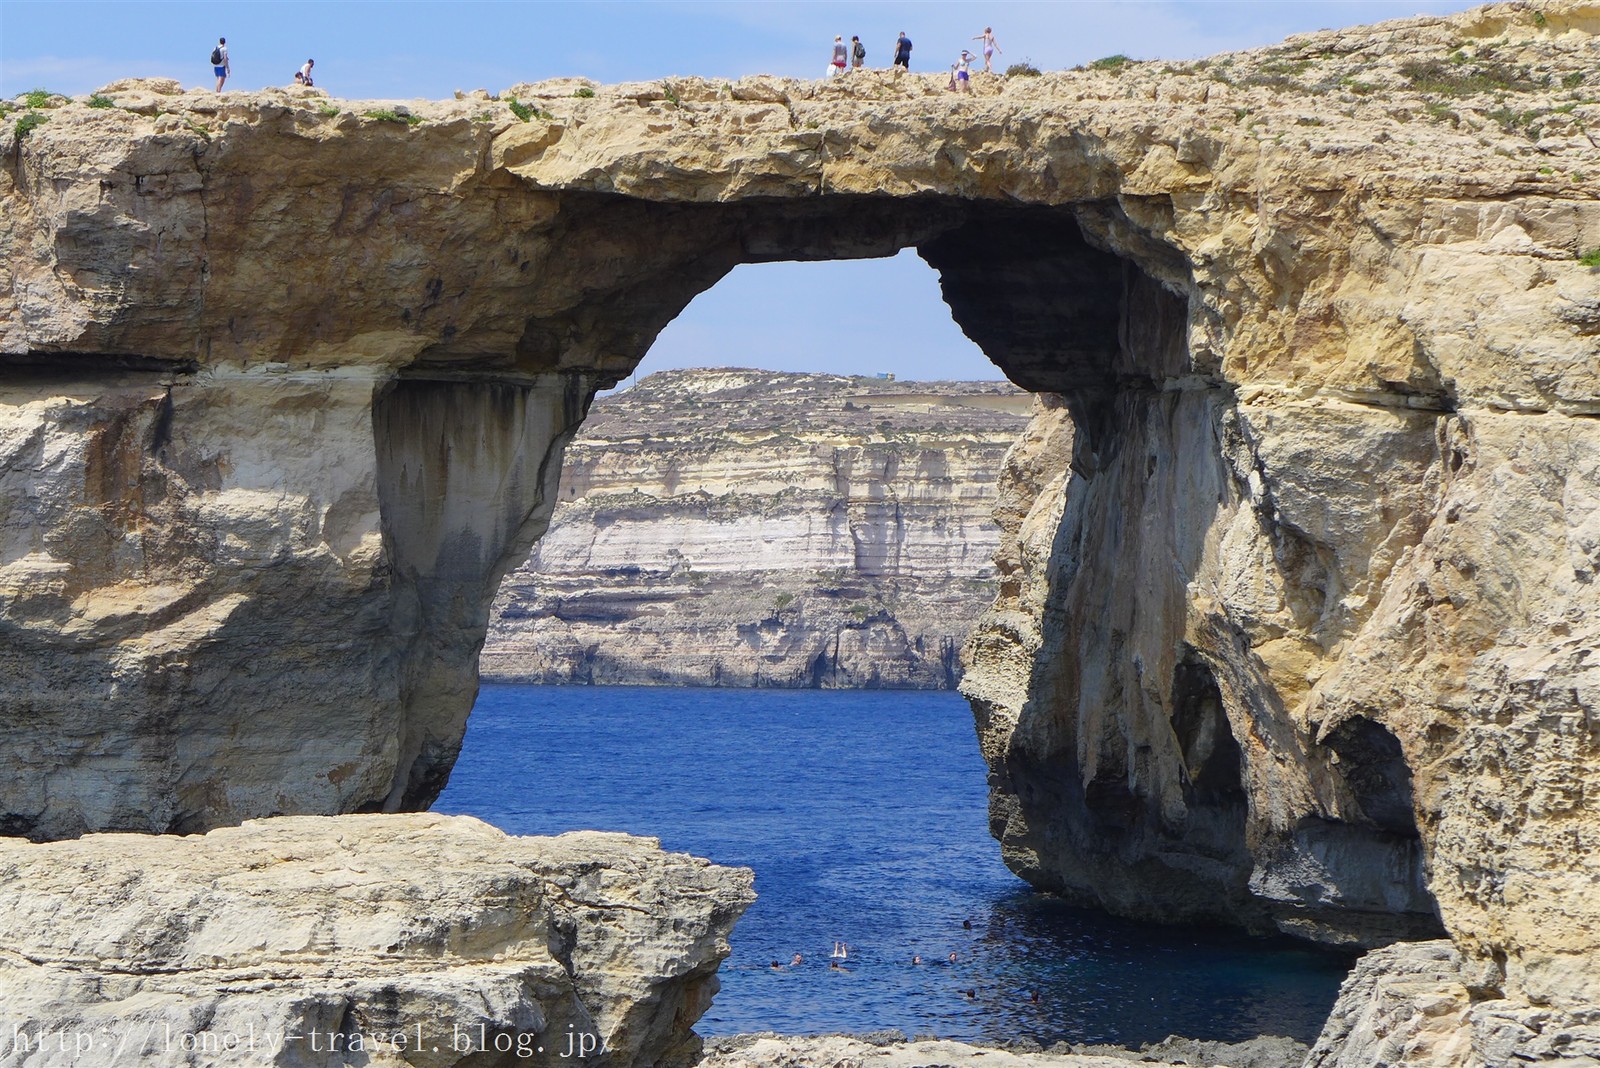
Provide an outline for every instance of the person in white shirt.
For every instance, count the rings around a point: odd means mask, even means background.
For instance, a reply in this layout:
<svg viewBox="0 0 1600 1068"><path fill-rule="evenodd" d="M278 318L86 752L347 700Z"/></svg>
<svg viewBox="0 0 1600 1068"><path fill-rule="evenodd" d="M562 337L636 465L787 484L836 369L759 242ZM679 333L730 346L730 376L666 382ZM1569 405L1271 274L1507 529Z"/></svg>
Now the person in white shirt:
<svg viewBox="0 0 1600 1068"><path fill-rule="evenodd" d="M213 59L214 73L216 77L216 91L220 93L228 76L232 73L225 38L219 38L218 46L213 51Z"/></svg>
<svg viewBox="0 0 1600 1068"><path fill-rule="evenodd" d="M959 61L956 65L955 77L957 91L971 93L970 81L970 66L973 56L969 51L963 50Z"/></svg>

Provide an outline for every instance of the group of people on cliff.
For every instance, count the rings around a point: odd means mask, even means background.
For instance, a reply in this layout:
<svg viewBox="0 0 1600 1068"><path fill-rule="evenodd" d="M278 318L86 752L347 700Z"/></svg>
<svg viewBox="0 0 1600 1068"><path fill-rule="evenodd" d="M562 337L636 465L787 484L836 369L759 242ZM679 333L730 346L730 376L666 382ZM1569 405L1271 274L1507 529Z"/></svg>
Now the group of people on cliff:
<svg viewBox="0 0 1600 1068"><path fill-rule="evenodd" d="M864 66L867 52L858 35L853 35L847 47L841 35L835 35L832 57L826 76L836 77ZM975 57L971 50L963 49L957 62L952 65L948 89L970 93L970 69ZM225 37L219 37L218 45L212 51L210 59L216 79L216 91L220 93L232 71ZM909 71L912 42L903 29L895 42L891 67ZM971 39L982 42L982 53L985 72L992 72L992 59L995 53L1001 52L991 27L985 27L982 33ZM294 85L313 86L314 59L309 59L293 76Z"/></svg>
<svg viewBox="0 0 1600 1068"><path fill-rule="evenodd" d="M858 35L853 35L849 45L845 44L842 35L835 35L832 54L826 77L838 77L865 65L866 50ZM969 49L962 49L958 61L952 65L949 88L954 91L970 92L970 69L976 57ZM985 72L993 72L992 60L995 53L1004 51L998 46L992 27L985 27L981 34L974 36L972 40L982 42L982 53ZM895 42L891 67L909 71L912 42L903 29Z"/></svg>
<svg viewBox="0 0 1600 1068"><path fill-rule="evenodd" d="M210 60L216 80L216 91L221 92L227 79L231 74L231 65L225 37L219 37L219 41L212 51ZM312 73L315 63L314 59L308 58L304 65L293 75L294 84L310 87L315 85Z"/></svg>

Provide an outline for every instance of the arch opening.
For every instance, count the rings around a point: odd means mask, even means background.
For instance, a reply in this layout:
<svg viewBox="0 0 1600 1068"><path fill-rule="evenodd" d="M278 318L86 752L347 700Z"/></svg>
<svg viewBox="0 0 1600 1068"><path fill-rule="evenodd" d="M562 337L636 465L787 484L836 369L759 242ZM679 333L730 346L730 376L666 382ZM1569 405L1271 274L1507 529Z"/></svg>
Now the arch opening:
<svg viewBox="0 0 1600 1068"><path fill-rule="evenodd" d="M1051 389L1051 411L1070 406L1088 428L1077 436L1081 467L1106 473L1102 486L1131 484L1150 476L1143 450L1154 427L1198 398L1169 395L1162 380L1186 370L1186 302L1121 258L1092 247L1069 212L963 211L961 218L915 248L936 271L954 319L1014 379L1019 372L1033 390ZM652 429L606 423L603 402L593 412L604 445L626 444L627 460L609 469L578 444L569 449L561 500L583 504L595 539L615 538L609 567L622 592L608 601L567 590L539 605L527 600L516 610L585 630L564 670L564 682L684 681L668 677L629 681L592 654L592 639L599 631L629 627L641 613L671 614L649 590L669 587L678 600L705 599L735 564L706 565L712 555L731 558L741 544L764 545L761 534L738 530L704 475L681 468L647 476L642 452ZM893 621L893 612L862 595L868 582L896 576L911 552L861 535L914 523L911 494L897 483L910 468L949 485L966 476L905 451L891 429L878 434L881 394L855 397L872 433L901 452L874 456L870 446L848 464L833 460L833 477L865 492L859 502L844 495L842 511L813 510L840 523L822 535L849 540L847 575L833 578L828 594L858 610L823 645L796 659L789 686L869 688L889 681L848 671L841 646ZM1192 835L1203 821L1219 825L1195 857L1231 851L1241 839L1245 808L1239 750L1227 726L1219 686L1198 652L1191 652L1169 682L1176 725L1158 745L1182 751L1194 770ZM1089 813L1089 826L1137 882L1150 871L1142 851L1156 843L1145 821L1149 782L1130 785L1107 763L1080 793L1074 816ZM735 628L737 641L770 649L812 598L758 578L752 618ZM684 379L659 390L664 373L643 379L628 392L657 390L650 418L677 435L709 405L708 393ZM734 401L711 420L741 435L742 456L758 454L766 441L736 411L759 403L741 371L724 370L715 389ZM682 497L694 500L677 516L677 555L635 553L643 513ZM760 460L772 501L795 488L783 479L811 461L803 441L784 427L771 428L787 459ZM695 681L729 685L773 685L727 658L708 665ZM970 432L976 407L953 404L941 447L948 450L953 432ZM576 549L553 531L541 547L591 565L602 555ZM1163 453L1151 503L1169 480L1181 480L1183 465ZM954 643L946 641L936 653L946 686L954 681ZM787 748L771 755L774 776L806 754ZM1170 920L1211 918L1198 908L1163 917ZM813 405L802 414L815 428L826 414ZM629 477L654 483L635 495L623 481ZM623 643L636 652L647 644L630 631ZM1139 453L1138 472L1116 460ZM1118 398L1123 388L1139 394L1137 403ZM885 647L864 650L886 664Z"/></svg>
<svg viewBox="0 0 1600 1068"><path fill-rule="evenodd" d="M1026 677L1005 684L1029 696L1007 710L988 697L984 679L966 681L993 779L992 820L1012 868L1038 884L1121 914L1282 927L1286 892L1291 912L1305 904L1301 887L1280 888L1276 873L1323 851L1308 821L1287 832L1252 823L1248 761L1228 720L1249 718L1239 696L1255 685L1225 629L1195 631L1186 589L1204 564L1208 529L1238 504L1240 476L1227 442L1235 401L1214 368L1198 365L1188 349L1195 314L1177 253L1134 228L1116 205L1088 203L1064 209L847 196L794 205L655 205L588 195L565 209L566 236L592 284L566 307L531 316L516 357L532 370L575 360L603 368L595 387L621 379L688 300L742 262L876 257L913 247L936 271L954 322L1020 387L1056 397L1071 417L1070 443L1055 472L1030 473L1032 493L1054 484L1057 510L1030 564L1001 562L1016 574L1035 570L1028 613L1043 612L1046 642L1026 655ZM852 542L832 599L851 613L825 641L796 655L788 679L713 657L694 681L664 671L640 681L822 686L905 685L907 674L878 669L892 659L932 661L939 685L956 682L954 641L911 650L906 635L873 630L895 622L885 598L862 595L874 568L864 564L861 531L905 521L899 499L881 490L901 458L878 456L842 478L873 485L853 518L849 501L830 509L822 536ZM760 611L734 629L747 652L779 646L804 600L756 581L746 593ZM673 560L619 565L638 586L665 577L696 597L716 581L683 553ZM609 629L636 610L664 611L648 592L635 589L627 608L569 600L547 614ZM592 217L651 231L657 239L624 264L606 242L577 239ZM1320 902L1314 924L1287 923L1297 935L1344 942L1339 902ZM589 652L571 657L563 681L601 681L609 668ZM714 532L721 519L709 493L699 493L694 521ZM749 534L729 527L708 537L720 554ZM628 500L603 519L614 534L631 523Z"/></svg>
<svg viewBox="0 0 1600 1068"><path fill-rule="evenodd" d="M1340 723L1325 736L1324 743L1338 758L1336 768L1363 821L1381 830L1399 837L1415 839L1419 837L1413 804L1412 776L1400 742L1392 732L1373 720L1360 716L1354 716Z"/></svg>
<svg viewBox="0 0 1600 1068"><path fill-rule="evenodd" d="M560 495L550 530L503 586L483 660L486 677L504 681L835 688L954 688L960 677L958 651L967 629L993 598L996 490L1007 449L1027 425L1033 398L1006 382L948 316L933 270L908 251L889 261L745 266L718 284L732 294L690 309L658 339L668 366L596 401L581 435L565 450ZM942 330L920 328L910 319L941 316ZM925 347L943 342L955 356Z"/></svg>

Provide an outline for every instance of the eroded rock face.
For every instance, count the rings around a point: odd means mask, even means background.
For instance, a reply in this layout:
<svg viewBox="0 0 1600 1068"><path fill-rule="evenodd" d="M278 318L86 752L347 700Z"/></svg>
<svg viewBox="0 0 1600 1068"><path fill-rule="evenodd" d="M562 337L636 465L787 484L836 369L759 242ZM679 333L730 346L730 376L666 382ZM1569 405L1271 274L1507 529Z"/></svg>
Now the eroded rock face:
<svg viewBox="0 0 1600 1068"><path fill-rule="evenodd" d="M557 451L588 397L581 380L558 374L520 384L434 383L425 389L354 374L221 369L189 376L132 370L102 376L13 373L0 400L1 675L6 681L5 739L23 773L0 782L0 825L7 833L54 839L107 828L192 831L263 814L425 806L443 785L476 690L475 661L503 558L531 545L554 507Z"/></svg>
<svg viewBox="0 0 1600 1068"><path fill-rule="evenodd" d="M1174 390L1117 398L1109 414L1115 452L1069 458L1065 407L1042 413L1008 461L1001 570L1012 578L968 645L966 690L978 712L980 741L995 773L992 819L1011 865L1035 883L1126 914L1230 920L1331 941L1365 944L1439 931L1413 808L1411 773L1396 735L1377 719L1347 717L1318 737L1286 714L1285 704L1308 704L1319 643L1343 632L1378 587L1400 544L1415 541L1430 501L1435 414L1321 402L1313 407L1230 404L1212 390Z"/></svg>
<svg viewBox="0 0 1600 1068"><path fill-rule="evenodd" d="M875 73L827 84L750 81L613 87L575 101L570 84L516 89L554 117L517 121L503 103L474 98L413 108L414 127L296 93L158 96L163 87L115 87L122 110L64 106L17 145L0 181L0 353L47 376L8 389L0 616L6 630L4 745L31 755L3 797L9 830L43 837L112 826L197 828L285 808L330 810L424 805L447 774L473 688L475 656L494 585L546 521L559 446L596 385L622 377L684 303L739 262L872 256L915 245L939 271L953 315L1020 386L1061 395L1075 427L1063 498L1028 510L1032 568L1012 567L1011 631L974 658L975 696L1008 855L1035 880L1130 912L1217 916L1360 944L1443 927L1508 995L1567 1004L1599 1001L1595 693L1600 284L1578 256L1600 244L1600 113L1587 101L1600 7L1580 0L1310 35L1223 62L980 81L973 99L951 99L936 78ZM271 396L311 383L330 420L297 424ZM318 664L343 654L330 700Z"/></svg>
<svg viewBox="0 0 1600 1068"><path fill-rule="evenodd" d="M1032 399L1004 382L898 382L844 376L723 369L661 372L597 403L564 457L559 501L548 532L502 586L480 663L486 678L553 683L952 688L959 677L957 652L973 622L992 599L997 530L991 517L1000 460L1025 419Z"/></svg>
<svg viewBox="0 0 1600 1068"><path fill-rule="evenodd" d="M1137 1050L1101 1045L1073 1047L1065 1042L1043 1051L1035 1043L1031 1051L978 1046L956 1041L923 1039L907 1041L903 1034L892 1032L860 1036L834 1035L816 1037L768 1034L744 1035L709 1040L701 1068L813 1068L819 1064L835 1068L927 1068L933 1064L949 1068L1125 1068L1130 1062L1153 1066L1186 1065L1225 1068L1301 1068L1307 1047L1286 1038L1263 1037L1237 1044L1188 1040L1172 1037Z"/></svg>
<svg viewBox="0 0 1600 1068"><path fill-rule="evenodd" d="M1466 960L1448 941L1441 940L1384 947L1367 954L1350 974L1320 1038L1307 1059L1305 1068L1369 1068L1380 1064L1413 1068L1478 1068L1523 1063L1580 1067L1600 1063L1600 1012L1593 1007L1536 1005L1495 997L1494 976Z"/></svg>
<svg viewBox="0 0 1600 1068"><path fill-rule="evenodd" d="M753 899L751 873L661 851L656 840L591 831L544 838L512 838L472 818L423 815L274 818L194 836L93 835L63 843L0 842L0 924L6 932L6 953L0 956L0 1023L15 1063L186 1065L554 1065L575 1063L568 1035L589 1035L590 1064L689 1064L700 1046L690 1027L709 1004L732 925Z"/></svg>

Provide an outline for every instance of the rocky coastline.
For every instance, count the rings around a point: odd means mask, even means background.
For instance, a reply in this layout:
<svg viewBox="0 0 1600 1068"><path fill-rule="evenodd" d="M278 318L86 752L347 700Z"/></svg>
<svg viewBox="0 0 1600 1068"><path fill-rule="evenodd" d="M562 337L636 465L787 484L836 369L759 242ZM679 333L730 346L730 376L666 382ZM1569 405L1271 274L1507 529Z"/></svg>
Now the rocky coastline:
<svg viewBox="0 0 1600 1068"><path fill-rule="evenodd" d="M485 92L394 109L300 90L187 94L174 82L126 80L102 88L110 107L56 97L0 140L0 739L14 772L0 783L9 924L0 951L33 1024L92 1018L97 1006L191 968L211 993L177 994L195 1009L233 995L228 961L270 948L285 971L243 983L309 984L330 1013L392 996L284 941L283 901L334 911L361 883L361 839L437 798L459 751L496 589L550 525L563 453L598 391L623 380L686 302L742 262L882 256L913 247L938 271L951 314L1017 386L1048 397L1001 493L1000 594L971 640L964 680L991 772L991 823L1010 864L1038 887L1133 917L1213 920L1369 950L1312 1060L1326 1065L1593 1063L1600 990L1600 733L1600 357L1600 115L1594 66L1600 4L1551 0L1311 34L1235 55L988 81L958 100L933 76L873 72L824 84L771 79L513 87L526 116ZM190 887L171 858L204 834L271 835L268 818L350 821L326 874L227 924L233 864ZM642 1025L627 1064L686 1052L698 994L684 986ZM530 937L516 997L575 1006L561 947ZM97 895L121 884L158 895L126 946L50 916L118 917ZM666 919L660 904L598 900L579 928ZM226 951L189 955L195 902L216 901ZM104 833L127 833L117 864L69 859ZM518 879L494 874L467 895L494 913ZM432 876L409 864L380 878L401 899ZM715 939L704 921L686 973L709 976ZM361 941L374 961L409 941ZM435 960L447 944L422 930L419 950Z"/></svg>
<svg viewBox="0 0 1600 1068"><path fill-rule="evenodd" d="M1124 1068L1130 1062L1160 1066L1194 1066L1198 1068L1302 1068L1308 1048L1288 1038L1266 1036L1243 1043L1206 1042L1174 1037L1136 1049L1112 1046L1059 1043L1047 1049L1027 1040L995 1046L926 1038L911 1039L899 1031L868 1034L801 1037L765 1033L707 1040L701 1068L848 1068L926 1068L935 1064L952 1068Z"/></svg>
<svg viewBox="0 0 1600 1068"><path fill-rule="evenodd" d="M1006 383L897 382L870 378L721 369L659 372L596 402L563 458L560 494L548 532L500 586L480 664L485 681L580 684L953 689L960 679L958 651L973 622L994 598L998 531L991 516L1002 458L1026 422L1033 399Z"/></svg>

